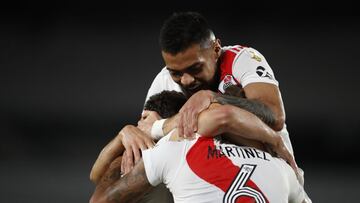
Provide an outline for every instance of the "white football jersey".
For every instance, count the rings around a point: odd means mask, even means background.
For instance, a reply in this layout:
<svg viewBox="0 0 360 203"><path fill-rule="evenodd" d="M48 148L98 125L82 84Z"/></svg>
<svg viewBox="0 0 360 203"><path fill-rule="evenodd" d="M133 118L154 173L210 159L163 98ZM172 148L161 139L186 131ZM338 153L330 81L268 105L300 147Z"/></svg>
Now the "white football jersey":
<svg viewBox="0 0 360 203"><path fill-rule="evenodd" d="M222 143L212 138L198 137L194 140L170 141L160 141L154 148L145 150L142 153L147 177L151 185L155 186L162 182L165 183L173 195L175 203L200 203L204 202L211 203L226 202L224 203L237 202L272 202L276 203L301 202L306 197L303 188L297 180L292 168L281 159L272 157L270 154L254 148ZM168 139L168 135L162 139Z"/></svg>
<svg viewBox="0 0 360 203"><path fill-rule="evenodd" d="M259 82L273 84L278 86L278 81L276 80L273 72L263 55L255 49L249 47L245 47L238 45L233 46L227 46L222 48L222 53L220 59L220 82L218 88L218 92L224 93L226 88L232 85L244 87L249 84ZM182 92L181 87L173 81L168 70L164 67L158 75L156 76L149 89L146 98L145 102L152 96L165 90ZM293 149L286 126L285 124L280 133L286 145L292 154L293 153Z"/></svg>

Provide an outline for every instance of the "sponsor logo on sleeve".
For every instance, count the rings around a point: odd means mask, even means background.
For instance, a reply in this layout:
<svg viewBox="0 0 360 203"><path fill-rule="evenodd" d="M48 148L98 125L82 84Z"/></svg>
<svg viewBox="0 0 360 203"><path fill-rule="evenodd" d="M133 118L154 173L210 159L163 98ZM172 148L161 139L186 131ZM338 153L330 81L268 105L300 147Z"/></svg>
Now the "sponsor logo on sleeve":
<svg viewBox="0 0 360 203"><path fill-rule="evenodd" d="M261 77L266 77L272 80L274 79L272 75L268 72L266 71L264 67L260 66L258 66L256 70L256 73Z"/></svg>

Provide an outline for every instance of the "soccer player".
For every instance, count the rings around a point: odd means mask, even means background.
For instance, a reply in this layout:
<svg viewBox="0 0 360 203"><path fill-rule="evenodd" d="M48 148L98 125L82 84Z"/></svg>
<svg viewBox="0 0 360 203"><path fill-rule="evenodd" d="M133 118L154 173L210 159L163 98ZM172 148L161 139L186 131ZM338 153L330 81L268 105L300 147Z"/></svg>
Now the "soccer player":
<svg viewBox="0 0 360 203"><path fill-rule="evenodd" d="M140 121L137 126L156 141L176 127L178 127L180 136L190 137L198 130L197 119L200 112L207 108L213 102L218 102L224 104L238 103L244 109L254 114L276 131L279 131L289 149L293 152L285 123L285 113L278 84L272 71L265 58L255 49L238 45L234 46L221 47L220 40L215 38L205 19L198 13L189 12L175 14L166 21L161 29L160 40L161 50L166 66L155 78L148 92L146 101L152 95L165 90L173 90L185 93L190 98L180 111L180 115L176 118L164 119L153 111L144 111L143 118L147 118ZM126 161L122 162L127 172L133 167L134 161L139 160L139 151L148 139L139 133L133 133L132 142L124 146L126 150L124 156ZM235 86L243 88L242 94L246 98L234 97L225 97L223 93ZM104 159L108 156L104 153Z"/></svg>
<svg viewBox="0 0 360 203"><path fill-rule="evenodd" d="M117 158L112 164L98 185L90 202L122 202L135 201L155 185L164 182L174 195L175 202L240 202L245 201L268 202L303 202L305 195L303 189L296 179L295 173L283 160L272 157L269 153L255 148L237 146L216 141L212 136L228 131L232 131L243 137L255 136L259 139L272 143L275 152L290 155L279 136L258 118L250 113L234 106L226 105L212 104L209 109L201 113L199 117L199 133L205 136L191 140L184 140L180 138L177 130L173 131L159 142L155 148L143 151L143 160L138 161L131 172L120 179L120 166L121 158ZM161 106L152 110L164 111L166 106ZM241 115L240 122L238 115Z"/></svg>
<svg viewBox="0 0 360 203"><path fill-rule="evenodd" d="M151 96L164 90L172 90L183 92L189 99L180 111L179 119L163 119L153 111L144 111L142 117L151 117L145 121L140 121L138 126L155 140L159 139L177 126L180 134L190 138L197 130L197 118L200 112L207 108L211 103L216 101L224 104L236 101L244 109L254 114L260 118L274 130L279 131L289 149L293 151L285 123L285 113L280 91L273 72L263 55L253 48L238 45L222 47L219 40L215 36L202 15L192 12L176 13L166 20L160 32L160 40L161 52L166 65L155 78L148 91L146 100ZM235 97L231 99L224 98L223 93L233 86L242 87L245 98ZM134 151L135 146L126 149ZM126 154L131 156L135 152Z"/></svg>

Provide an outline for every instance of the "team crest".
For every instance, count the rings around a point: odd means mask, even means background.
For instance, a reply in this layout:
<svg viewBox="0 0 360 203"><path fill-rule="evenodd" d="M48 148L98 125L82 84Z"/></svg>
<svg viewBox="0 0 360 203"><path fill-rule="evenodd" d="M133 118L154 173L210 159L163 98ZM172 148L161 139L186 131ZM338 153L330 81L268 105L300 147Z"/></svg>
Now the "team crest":
<svg viewBox="0 0 360 203"><path fill-rule="evenodd" d="M249 51L251 54L251 58L259 62L263 61L262 60L260 56L259 58L258 54L257 56L254 51Z"/></svg>
<svg viewBox="0 0 360 203"><path fill-rule="evenodd" d="M221 82L220 81L219 88L220 92L224 93L225 91L228 87L233 85L237 85L237 83L232 75L226 75Z"/></svg>

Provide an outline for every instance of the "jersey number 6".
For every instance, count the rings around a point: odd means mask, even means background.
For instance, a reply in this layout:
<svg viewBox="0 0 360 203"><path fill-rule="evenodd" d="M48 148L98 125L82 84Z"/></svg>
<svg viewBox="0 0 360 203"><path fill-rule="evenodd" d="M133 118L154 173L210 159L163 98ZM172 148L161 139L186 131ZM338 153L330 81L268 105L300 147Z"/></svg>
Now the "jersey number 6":
<svg viewBox="0 0 360 203"><path fill-rule="evenodd" d="M265 198L261 192L253 188L244 185L248 182L250 178L256 167L256 165L247 164L243 164L245 165L242 165L239 172L235 178L234 178L233 182L225 194L223 201L223 203L234 203L238 202L236 200L241 197L245 197L253 199L257 203L265 203L267 202Z"/></svg>

